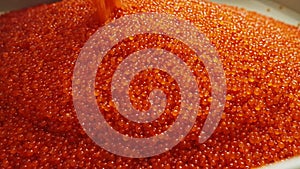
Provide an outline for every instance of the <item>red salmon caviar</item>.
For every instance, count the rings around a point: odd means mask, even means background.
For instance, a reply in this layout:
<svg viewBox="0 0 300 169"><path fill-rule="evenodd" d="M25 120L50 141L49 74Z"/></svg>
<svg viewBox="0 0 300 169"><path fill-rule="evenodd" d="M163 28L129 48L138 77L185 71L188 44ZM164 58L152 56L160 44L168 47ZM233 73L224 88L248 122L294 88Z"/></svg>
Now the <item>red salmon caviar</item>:
<svg viewBox="0 0 300 169"><path fill-rule="evenodd" d="M117 156L108 152L95 144L85 133L78 122L72 102L72 72L81 48L88 39L100 26L96 10L90 2L79 0L68 0L56 3L13 12L0 16L0 168L198 168L248 168L257 167L300 154L300 32L298 28L255 13L236 8L199 0L143 0L122 0L122 8L115 11L116 18L129 14L144 12L157 12L168 13L191 21L215 45L224 68L227 82L227 92L225 110L219 125L212 136L203 144L198 143L198 137L206 117L211 100L209 79L202 64L197 64L194 69L200 70L197 81L200 87L201 112L198 113L197 122L185 140L166 153L153 157L141 159L134 159ZM134 137L150 136L165 131L177 115L178 105L172 99L170 108L156 122L140 125L131 123L115 112L109 109L113 104L109 102L103 106L103 102L109 98L100 97L96 90L95 95L100 108L106 109L104 116L114 128ZM133 51L143 45L165 48L179 55L192 57L192 51L182 44L165 36L155 35L151 36L140 35L133 37L129 37L113 48L106 58L112 67L121 62L126 47ZM129 93L138 110L149 107L146 96L155 86L164 89L170 98L177 99L176 84L169 75L154 69L140 73L135 78L152 86L146 87L133 80ZM100 89L102 93L109 92L106 88L110 81L101 81L110 68L108 64L98 70L96 89ZM141 105L136 104L141 101Z"/></svg>

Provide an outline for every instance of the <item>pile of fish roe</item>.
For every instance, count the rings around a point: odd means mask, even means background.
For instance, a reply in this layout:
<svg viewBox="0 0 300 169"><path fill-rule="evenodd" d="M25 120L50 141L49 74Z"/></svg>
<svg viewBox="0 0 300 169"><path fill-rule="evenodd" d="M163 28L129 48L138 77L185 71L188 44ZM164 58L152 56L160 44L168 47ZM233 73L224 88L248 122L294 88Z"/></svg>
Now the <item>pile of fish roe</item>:
<svg viewBox="0 0 300 169"><path fill-rule="evenodd" d="M216 48L224 68L227 85L227 91L225 109L219 125L212 136L204 144L197 141L208 112L211 101L211 88L208 75L203 64L197 61L192 64L199 87L200 108L194 125L190 133L174 148L162 154L147 158L128 158L115 155L101 148L89 138L79 123L72 102L72 77L75 63L81 49L92 34L101 26L96 9L90 2L82 0L67 0L57 3L11 12L0 16L0 168L167 168L249 168L258 167L291 157L300 155L300 28L283 23L256 13L233 7L197 0L123 0L121 9L115 10L115 19L132 13L149 12L169 13L191 22L204 34ZM111 99L110 87L112 74L121 61L134 51L151 47L165 49L187 60L193 57L193 51L187 46L167 36L147 34L130 37L115 45L107 55L99 67L96 79L95 98L106 120L115 130L133 137L149 137L167 130L178 115L179 103L178 84L166 73L156 69L145 70L137 75L130 84L129 94L133 105L138 110L148 109L150 105L147 99L150 91L158 87L166 93L168 103L164 113L155 121L148 123L135 123L126 119L117 112Z"/></svg>

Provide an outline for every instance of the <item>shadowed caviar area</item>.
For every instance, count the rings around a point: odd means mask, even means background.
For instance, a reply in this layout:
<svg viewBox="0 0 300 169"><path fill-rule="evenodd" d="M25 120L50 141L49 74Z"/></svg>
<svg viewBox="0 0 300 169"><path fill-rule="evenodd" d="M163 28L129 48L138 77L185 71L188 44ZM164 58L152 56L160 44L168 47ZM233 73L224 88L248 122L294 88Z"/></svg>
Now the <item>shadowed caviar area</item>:
<svg viewBox="0 0 300 169"><path fill-rule="evenodd" d="M110 11L113 15L108 14L102 22L99 11L91 1L77 0L67 0L60 2L12 12L0 16L0 168L204 168L253 168L300 155L300 28L283 23L256 13L237 8L199 0L144 0L142 4L139 0L122 0L122 6L118 3ZM210 81L204 65L194 57L195 53L186 44L165 35L146 34L129 37L117 44L108 52L98 70L96 79L95 98L106 121L118 132L137 138L150 137L168 130L178 115L180 107L180 90L177 83L168 73L154 68L143 71L133 77L129 89L130 102L138 110L147 110L151 105L147 99L151 90L160 89L166 94L167 101L165 110L159 118L149 123L137 123L130 121L118 113L112 100L110 88L112 76L117 66L130 54L138 50L150 48L161 48L176 54L191 67L199 88L200 107L195 124L185 139L172 149L162 154L147 158L128 158L115 155L101 148L91 140L82 128L77 118L72 101L72 79L75 63L81 49L89 38L107 20L142 12L154 12L171 14L191 22L203 33L216 48L225 71L227 90L225 109L219 125L212 136L204 143L199 143L198 138L212 102Z"/></svg>

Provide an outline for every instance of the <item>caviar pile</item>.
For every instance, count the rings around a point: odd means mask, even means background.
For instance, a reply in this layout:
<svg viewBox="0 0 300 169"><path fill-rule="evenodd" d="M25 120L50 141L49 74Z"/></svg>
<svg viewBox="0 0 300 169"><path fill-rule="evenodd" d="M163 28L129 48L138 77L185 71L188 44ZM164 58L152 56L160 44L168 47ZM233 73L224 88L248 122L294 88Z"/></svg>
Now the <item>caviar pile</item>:
<svg viewBox="0 0 300 169"><path fill-rule="evenodd" d="M90 3L82 0L67 0L53 4L40 6L20 11L13 12L0 16L0 168L132 168L246 168L257 167L300 154L300 29L252 12L213 3L193 0L146 0L142 3L137 0L123 0L124 7L116 12L116 17L139 12L159 12L172 14L191 21L203 32L216 47L224 67L228 89L224 114L220 123L213 135L203 144L198 143L198 138L211 101L209 80L202 63L197 64L194 69L201 70L198 79L201 104L196 123L187 137L170 151L154 157L141 159L134 159L117 156L98 147L85 133L78 122L72 102L72 74L76 60L84 44L100 25L96 11ZM115 66L128 54L141 47L161 47L183 56L192 56L192 52L185 45L178 45L168 37L156 35L149 37L140 35L126 39L115 46L107 56L107 64L99 67L95 94L99 107L105 109L104 116L116 130L135 137L150 136L166 130L176 116L177 104L170 101L170 111L151 124L135 124L125 120L113 110L107 87L110 81L103 80L109 71L109 65ZM147 70L134 77L146 83L162 89L167 92L168 98L178 99L176 84L168 74L154 70ZM136 104L137 109L143 109L150 105L144 101L151 88L142 87L139 82L132 82L129 92L134 105L142 100L142 104ZM165 83L174 86L171 90L163 87ZM128 53L124 52L124 48L129 49ZM142 96L135 101L138 95Z"/></svg>

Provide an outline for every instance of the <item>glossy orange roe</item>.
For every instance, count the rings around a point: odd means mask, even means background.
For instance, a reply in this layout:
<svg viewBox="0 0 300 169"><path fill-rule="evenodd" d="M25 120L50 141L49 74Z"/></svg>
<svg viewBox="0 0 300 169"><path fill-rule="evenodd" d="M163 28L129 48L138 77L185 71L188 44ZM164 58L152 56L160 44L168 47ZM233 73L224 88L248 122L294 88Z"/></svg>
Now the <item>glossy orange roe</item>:
<svg viewBox="0 0 300 169"><path fill-rule="evenodd" d="M154 157L142 159L133 159L116 156L98 147L83 131L78 121L72 104L71 87L72 70L81 48L88 39L100 26L92 4L82 0L67 0L54 4L41 6L0 16L0 168L198 168L247 168L256 167L300 154L300 33L299 28L285 24L252 12L207 2L191 0L144 0L142 4L139 0L122 0L125 6L116 13L117 17L132 13L153 11L169 13L190 20L205 34L216 47L225 70L228 89L224 114L218 127L211 138L202 144L198 144L198 136L207 114L211 99L209 81L208 77L202 64L195 65L195 70L203 70L196 80L200 86L201 110L198 114L197 122L185 140L168 152ZM110 65L105 64L99 67L95 94L100 108L109 108L104 102L109 96L107 85L111 82L102 80L110 71L104 67L112 68L125 57L124 48L137 49L139 45L160 47L168 49L184 56L191 56L192 52L182 44L178 45L168 37L154 35L150 37L139 35L125 40L114 48L106 58ZM178 108L176 104L170 104L170 111L152 124L137 125L124 120L115 112L107 109L104 115L115 129L135 137L148 136L166 130L168 125L172 124ZM170 97L177 98L175 82L168 75L156 70L150 70L134 76L147 84L154 80L153 87L160 87L168 92ZM142 96L135 102L144 101L151 87L147 88L134 81L131 85L130 95L133 100L137 96ZM148 106L145 101L141 106L137 105L138 110ZM163 87L167 83L172 89Z"/></svg>

